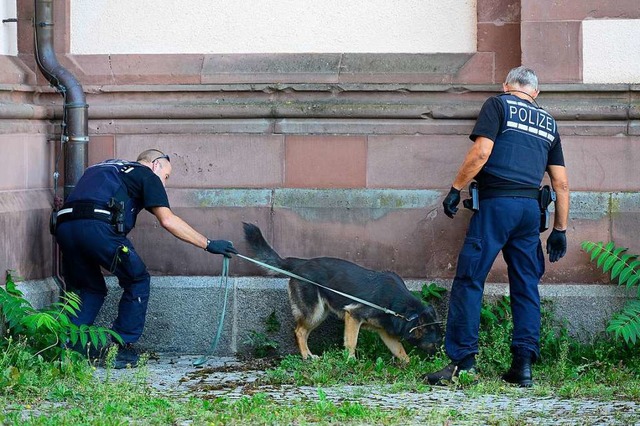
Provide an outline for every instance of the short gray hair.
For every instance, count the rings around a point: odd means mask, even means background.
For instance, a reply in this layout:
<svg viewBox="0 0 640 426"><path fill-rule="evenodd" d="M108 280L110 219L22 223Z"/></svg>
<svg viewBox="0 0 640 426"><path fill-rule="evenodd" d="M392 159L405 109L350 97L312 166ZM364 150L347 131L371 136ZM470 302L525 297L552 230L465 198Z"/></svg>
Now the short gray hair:
<svg viewBox="0 0 640 426"><path fill-rule="evenodd" d="M511 85L528 86L534 89L534 90L538 90L538 79L536 73L531 69L523 66L519 66L510 70L505 79L505 84Z"/></svg>

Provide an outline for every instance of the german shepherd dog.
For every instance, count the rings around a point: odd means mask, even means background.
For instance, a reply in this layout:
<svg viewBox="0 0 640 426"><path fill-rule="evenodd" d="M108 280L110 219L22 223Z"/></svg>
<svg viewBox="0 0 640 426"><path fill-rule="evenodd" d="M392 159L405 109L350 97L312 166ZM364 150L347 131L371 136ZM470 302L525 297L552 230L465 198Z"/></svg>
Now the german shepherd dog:
<svg viewBox="0 0 640 426"><path fill-rule="evenodd" d="M431 355L435 352L442 339L442 332L433 307L424 305L409 291L401 278L393 272L380 272L367 269L346 260L328 257L305 259L289 257L283 258L267 243L258 227L248 223L243 223L245 238L256 259L267 264L292 273L324 286L391 310L403 316L402 318L358 302L313 284L290 277L288 288L289 299L295 322L295 337L303 359L316 356L310 352L307 341L310 333L324 321L331 311L344 321L344 345L347 349L350 357L354 357L360 327L375 330L394 356L406 363L410 360L401 342L401 338Z"/></svg>

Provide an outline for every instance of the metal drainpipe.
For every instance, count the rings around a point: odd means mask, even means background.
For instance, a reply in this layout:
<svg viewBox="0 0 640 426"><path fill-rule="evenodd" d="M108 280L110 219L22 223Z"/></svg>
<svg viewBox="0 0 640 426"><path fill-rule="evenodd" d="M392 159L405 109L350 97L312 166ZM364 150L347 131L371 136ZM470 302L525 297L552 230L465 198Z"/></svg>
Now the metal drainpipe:
<svg viewBox="0 0 640 426"><path fill-rule="evenodd" d="M35 0L35 45L36 61L40 70L45 77L64 96L63 125L64 181L64 200L71 193L86 168L88 161L88 155L87 144L89 140L88 133L88 105L81 85L72 73L58 63L53 44L53 0Z"/></svg>
<svg viewBox="0 0 640 426"><path fill-rule="evenodd" d="M53 0L35 0L34 15L35 15L34 26L35 59L39 69L52 86L56 88L64 97L62 125L62 144L61 148L64 158L64 201L74 188L87 167L88 159L87 144L89 140L88 133L88 107L82 87L73 74L59 64L55 52L53 42ZM61 276L61 258L59 249L54 239L53 246L53 277L57 284L62 290L67 289ZM55 193L53 210L57 211L62 205L63 201ZM54 182L57 188L57 175Z"/></svg>

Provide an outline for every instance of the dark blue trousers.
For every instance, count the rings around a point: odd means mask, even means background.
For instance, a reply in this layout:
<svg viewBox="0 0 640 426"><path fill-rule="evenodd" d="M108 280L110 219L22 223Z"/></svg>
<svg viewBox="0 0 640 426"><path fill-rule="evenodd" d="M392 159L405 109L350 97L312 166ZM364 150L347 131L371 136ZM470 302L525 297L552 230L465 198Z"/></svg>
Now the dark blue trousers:
<svg viewBox="0 0 640 426"><path fill-rule="evenodd" d="M112 326L113 330L120 334L125 343L135 343L140 337L144 328L150 289L150 277L145 265L134 249L132 244L125 236L117 234L111 224L94 219L81 219L62 223L57 227L56 238L62 252L63 274L67 287L79 293L82 304L77 317L71 317L72 322L77 325L93 324L106 297L107 289L101 268L111 272L117 277L123 293L119 303L118 314Z"/></svg>
<svg viewBox="0 0 640 426"><path fill-rule="evenodd" d="M511 347L532 351L539 357L540 317L540 299L538 289L539 282L544 272L544 259L539 234L540 212L537 200L519 197L498 197L481 200L479 211L475 212L471 219L462 250L459 255L456 273L451 292L446 329L445 346L447 354L453 362L459 362L467 356L478 353L478 337L481 307L485 280L497 256L501 250L508 267L509 287L514 326Z"/></svg>

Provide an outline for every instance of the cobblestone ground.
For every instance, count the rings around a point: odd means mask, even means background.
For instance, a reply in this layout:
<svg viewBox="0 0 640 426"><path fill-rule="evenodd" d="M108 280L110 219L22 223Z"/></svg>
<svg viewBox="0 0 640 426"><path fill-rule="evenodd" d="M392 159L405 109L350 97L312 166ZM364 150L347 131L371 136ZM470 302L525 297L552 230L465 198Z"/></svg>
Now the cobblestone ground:
<svg viewBox="0 0 640 426"><path fill-rule="evenodd" d="M322 388L323 397L334 402L356 401L363 405L391 410L406 407L416 414L409 424L428 424L433 411L448 413L451 420L446 425L520 424L541 425L640 425L640 403L632 401L601 401L586 399L566 399L532 396L530 390L521 389L516 396L494 395L470 396L463 391L436 387L425 393L407 392L396 392L377 386L343 386ZM213 358L200 368L193 367L196 356L161 357L148 361L148 381L151 386L165 395L172 394L177 397L190 396L208 398L223 396L232 400L259 392L264 393L284 404L298 400L319 400L318 388L306 386L272 386L256 385L256 380L264 374L263 370L254 369L233 358ZM110 373L115 377L134 373L126 370L117 370ZM99 368L96 374L103 375L105 370Z"/></svg>

